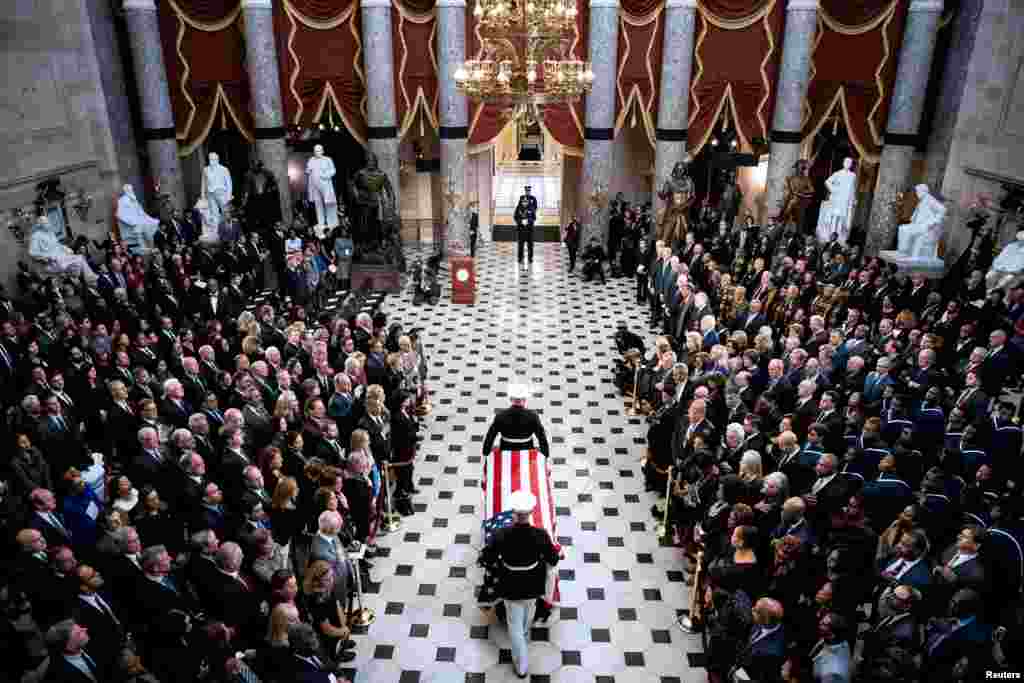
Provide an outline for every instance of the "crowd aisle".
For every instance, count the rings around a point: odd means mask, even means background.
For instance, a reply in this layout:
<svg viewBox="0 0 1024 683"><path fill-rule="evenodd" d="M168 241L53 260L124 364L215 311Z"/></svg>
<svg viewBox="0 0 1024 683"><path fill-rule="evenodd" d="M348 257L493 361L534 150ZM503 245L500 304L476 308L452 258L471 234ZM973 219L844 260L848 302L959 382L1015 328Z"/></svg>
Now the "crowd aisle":
<svg viewBox="0 0 1024 683"><path fill-rule="evenodd" d="M436 307L413 306L408 292L388 298L388 317L424 327L433 406L417 465L416 515L404 518L401 530L382 537L365 604L376 611L376 622L356 635L355 683L499 683L515 680L506 629L475 605L474 589L481 578L476 562L481 540L482 471L481 442L495 410L509 405L505 392L511 380L527 381L533 392L527 406L541 412L551 444L558 541L567 549L560 566L562 599L547 624L534 629L529 671L532 681L559 683L674 683L706 681L706 671L700 668L700 639L681 632L674 623L690 599L679 548L659 547L650 510L655 495L645 492L640 463L647 428L642 418L629 418L610 378L617 352L611 339L620 320L647 340L648 311L634 303L634 279L611 279L605 287L568 273L568 256L560 244L537 244L537 258L531 266L516 267L514 244L487 244L478 249L478 305L453 306L446 295Z"/></svg>

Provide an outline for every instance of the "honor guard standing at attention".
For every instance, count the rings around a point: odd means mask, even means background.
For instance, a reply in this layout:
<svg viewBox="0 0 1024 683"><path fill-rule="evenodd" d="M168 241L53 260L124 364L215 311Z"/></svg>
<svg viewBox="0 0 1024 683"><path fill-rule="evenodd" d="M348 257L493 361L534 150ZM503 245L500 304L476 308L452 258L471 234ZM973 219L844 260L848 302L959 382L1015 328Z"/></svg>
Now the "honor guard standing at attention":
<svg viewBox="0 0 1024 683"><path fill-rule="evenodd" d="M528 248L528 260L532 263L534 254L533 229L537 217L538 205L536 197L532 195L530 186L524 186L524 194L520 196L514 214L514 218L516 225L518 260L521 265L524 257L524 242Z"/></svg>
<svg viewBox="0 0 1024 683"><path fill-rule="evenodd" d="M500 432L501 438L499 446L500 450L528 450L534 447L534 437L536 437L537 447L545 456L549 456L549 446L545 431L538 414L534 411L526 408L529 391L525 385L515 384L510 386L508 393L512 406L498 412L487 433L483 443L483 455L485 459L490 453L495 439Z"/></svg>
<svg viewBox="0 0 1024 683"><path fill-rule="evenodd" d="M508 507L514 514L513 525L497 531L494 540L483 551L485 561L492 562L502 570L497 591L505 606L514 667L518 678L526 678L528 674L528 647L538 598L545 594L549 566L558 564L560 552L545 529L531 526L531 516L537 504L537 498L529 491L517 490L508 497Z"/></svg>

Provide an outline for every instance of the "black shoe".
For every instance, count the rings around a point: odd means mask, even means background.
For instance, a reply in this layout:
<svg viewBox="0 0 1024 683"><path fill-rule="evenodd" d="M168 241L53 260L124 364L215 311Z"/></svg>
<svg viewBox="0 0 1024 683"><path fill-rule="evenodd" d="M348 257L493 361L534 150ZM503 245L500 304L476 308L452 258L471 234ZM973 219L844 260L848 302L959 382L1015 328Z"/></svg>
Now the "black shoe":
<svg viewBox="0 0 1024 683"><path fill-rule="evenodd" d="M346 663L350 662L356 658L356 653L351 651L343 651L338 653L336 658L338 663Z"/></svg>
<svg viewBox="0 0 1024 683"><path fill-rule="evenodd" d="M339 641L337 648L338 652L345 650L354 649L357 645L355 641L350 638L343 641Z"/></svg>

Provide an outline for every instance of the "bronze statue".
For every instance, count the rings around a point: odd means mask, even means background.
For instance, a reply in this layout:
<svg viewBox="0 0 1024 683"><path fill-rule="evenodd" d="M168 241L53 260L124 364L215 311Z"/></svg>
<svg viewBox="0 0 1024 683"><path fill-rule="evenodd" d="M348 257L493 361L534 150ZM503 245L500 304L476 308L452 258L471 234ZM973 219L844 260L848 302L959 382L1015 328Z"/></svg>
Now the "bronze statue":
<svg viewBox="0 0 1024 683"><path fill-rule="evenodd" d="M377 157L372 151L367 157L366 166L355 174L349 182L349 187L356 209L354 232L354 240L357 245L364 246L368 250L383 246L385 239L385 233L395 216L395 194L387 174L379 169Z"/></svg>
<svg viewBox="0 0 1024 683"><path fill-rule="evenodd" d="M659 225L657 238L668 244L684 241L688 228L688 211L694 199L694 184L687 172L688 161L679 161L674 166L670 178L666 179L662 189L658 194L659 199L666 203Z"/></svg>
<svg viewBox="0 0 1024 683"><path fill-rule="evenodd" d="M815 195L814 184L808 176L809 165L806 160L798 160L794 166L794 174L786 179L785 183L786 191L781 212L775 219L782 227L790 223L794 223L798 231L802 229L803 225L804 215Z"/></svg>

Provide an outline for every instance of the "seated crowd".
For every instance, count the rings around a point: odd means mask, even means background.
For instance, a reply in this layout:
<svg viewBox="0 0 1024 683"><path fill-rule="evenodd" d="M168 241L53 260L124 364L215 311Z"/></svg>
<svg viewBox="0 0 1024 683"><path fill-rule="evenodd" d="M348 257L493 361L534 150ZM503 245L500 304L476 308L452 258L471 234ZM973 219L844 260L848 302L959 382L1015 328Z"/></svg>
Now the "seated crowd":
<svg viewBox="0 0 1024 683"><path fill-rule="evenodd" d="M362 296L351 295L339 309L310 312L296 301L253 302L265 270L227 256L207 264L182 257L193 245L168 241L149 259L127 255L117 241L98 246L91 258L100 277L97 287L59 297L38 294L66 291L43 282L20 301L0 296L0 390L3 406L0 520L8 545L0 577L4 652L0 680L186 682L315 680L354 658L349 618L357 583L369 588L378 528L388 514L412 514L413 468L425 399L426 363L416 330L362 309ZM231 252L259 242L248 238ZM231 284L218 290L216 277Z"/></svg>
<svg viewBox="0 0 1024 683"><path fill-rule="evenodd" d="M651 512L666 523L665 538L686 550L686 582L694 586L693 601L679 626L704 633L711 680L802 681L915 681L984 680L986 671L1020 671L1022 654L1010 644L1020 639L1024 522L1022 443L1017 400L1024 347L1024 287L986 293L979 273L931 282L895 272L880 261L834 243L823 249L790 233L760 234L748 219L747 233L690 234L676 249L658 241L643 266L654 325L664 332L646 354L640 337L622 326L614 339L622 356L615 381L649 418L648 445L644 468L647 488L666 500Z"/></svg>

